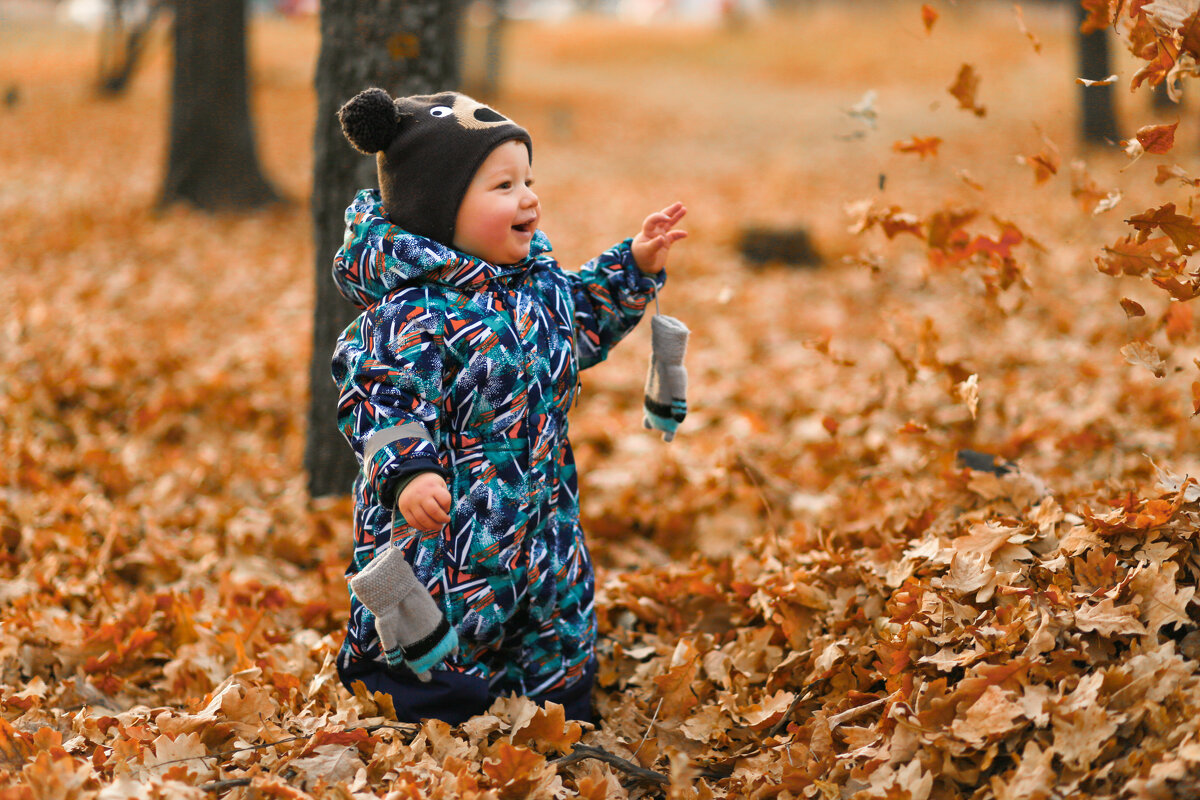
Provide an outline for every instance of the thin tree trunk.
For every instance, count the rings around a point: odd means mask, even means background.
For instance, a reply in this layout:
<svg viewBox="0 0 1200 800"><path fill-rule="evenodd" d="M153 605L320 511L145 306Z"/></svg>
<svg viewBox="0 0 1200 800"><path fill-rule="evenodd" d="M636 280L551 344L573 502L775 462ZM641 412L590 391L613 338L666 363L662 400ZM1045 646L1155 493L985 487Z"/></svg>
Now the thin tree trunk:
<svg viewBox="0 0 1200 800"><path fill-rule="evenodd" d="M175 0L175 49L168 166L159 202L164 205L183 200L205 210L252 207L278 199L276 192L264 177L256 153L254 129L249 110L247 84L246 27L246 0Z"/></svg>
<svg viewBox="0 0 1200 800"><path fill-rule="evenodd" d="M322 0L320 17L321 47L316 73L317 119L314 135L314 165L312 207L315 250L316 293L305 462L310 497L349 493L358 468L350 448L336 428L336 391L330 372L333 347L339 334L358 311L337 293L330 276L331 262L344 237L344 212L357 190L377 186L374 158L356 153L344 139L336 114L341 105L363 88L378 86L397 97L453 89L459 85L457 45L459 6L458 0L379 0L367 4L353 0Z"/></svg>
<svg viewBox="0 0 1200 800"><path fill-rule="evenodd" d="M1117 143L1120 139L1115 118L1115 86L1079 86L1081 116L1080 121L1080 136L1085 143ZM1085 34L1079 32L1080 25L1087 16L1087 11L1079 0L1071 0L1076 12L1077 75L1090 80L1102 80L1110 75L1108 30L1100 30Z"/></svg>

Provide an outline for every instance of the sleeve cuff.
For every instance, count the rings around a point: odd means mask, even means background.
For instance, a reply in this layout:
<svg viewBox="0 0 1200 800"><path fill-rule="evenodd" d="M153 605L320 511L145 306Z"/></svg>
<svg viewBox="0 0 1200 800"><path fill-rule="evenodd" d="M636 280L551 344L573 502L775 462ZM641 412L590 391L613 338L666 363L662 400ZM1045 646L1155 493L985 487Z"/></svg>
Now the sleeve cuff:
<svg viewBox="0 0 1200 800"><path fill-rule="evenodd" d="M626 290L632 293L648 295L662 288L666 281L666 268L656 273L645 273L639 268L632 252L632 238L623 241L615 248L620 254L621 263L625 273Z"/></svg>
<svg viewBox="0 0 1200 800"><path fill-rule="evenodd" d="M376 489L382 503L388 508L394 508L397 496L404 486L422 472L435 472L448 481L450 476L447 470L443 468L439 460L431 455L424 454L390 459L373 472L367 474L367 478ZM376 466L379 462L378 456L371 466Z"/></svg>

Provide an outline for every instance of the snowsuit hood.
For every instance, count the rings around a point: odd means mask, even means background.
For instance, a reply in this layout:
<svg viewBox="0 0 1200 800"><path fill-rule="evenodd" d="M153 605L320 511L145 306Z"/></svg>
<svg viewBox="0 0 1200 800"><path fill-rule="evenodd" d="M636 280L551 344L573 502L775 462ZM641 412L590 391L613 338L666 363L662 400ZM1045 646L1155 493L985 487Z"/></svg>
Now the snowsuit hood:
<svg viewBox="0 0 1200 800"><path fill-rule="evenodd" d="M391 223L384 212L380 192L372 189L360 191L345 212L346 231L345 239L334 260L333 277L339 292L361 310L369 307L397 288L426 282L459 288L477 286L490 280L516 275L527 270L533 261L551 250L550 242L541 230L535 232L528 257L516 265L494 265L429 238L411 233Z"/></svg>

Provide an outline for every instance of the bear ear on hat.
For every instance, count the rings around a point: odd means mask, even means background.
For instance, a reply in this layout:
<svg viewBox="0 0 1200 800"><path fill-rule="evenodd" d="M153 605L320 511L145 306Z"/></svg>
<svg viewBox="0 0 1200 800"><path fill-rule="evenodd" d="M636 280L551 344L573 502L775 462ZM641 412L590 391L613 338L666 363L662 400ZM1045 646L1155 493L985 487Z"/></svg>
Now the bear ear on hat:
<svg viewBox="0 0 1200 800"><path fill-rule="evenodd" d="M359 93L340 108L338 116L344 135L357 150L365 154L373 154L386 149L393 141L398 131L399 111L393 99L384 89L370 88Z"/></svg>

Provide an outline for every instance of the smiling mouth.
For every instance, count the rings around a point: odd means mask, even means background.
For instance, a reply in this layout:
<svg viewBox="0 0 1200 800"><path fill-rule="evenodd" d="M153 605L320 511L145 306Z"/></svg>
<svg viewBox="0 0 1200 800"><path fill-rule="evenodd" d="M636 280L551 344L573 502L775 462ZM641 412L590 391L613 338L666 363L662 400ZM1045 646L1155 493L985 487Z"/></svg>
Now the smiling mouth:
<svg viewBox="0 0 1200 800"><path fill-rule="evenodd" d="M512 226L512 229L522 233L531 234L535 231L536 218L523 223Z"/></svg>

